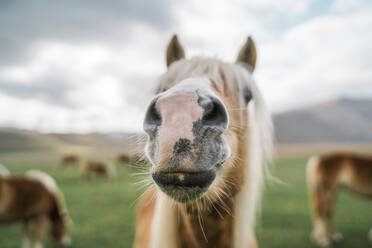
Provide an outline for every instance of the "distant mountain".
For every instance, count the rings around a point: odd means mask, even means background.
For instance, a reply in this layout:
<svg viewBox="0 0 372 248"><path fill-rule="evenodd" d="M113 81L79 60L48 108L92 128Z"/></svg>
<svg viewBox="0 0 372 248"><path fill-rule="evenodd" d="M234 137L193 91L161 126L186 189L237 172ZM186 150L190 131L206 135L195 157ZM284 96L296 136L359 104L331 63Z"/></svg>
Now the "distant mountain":
<svg viewBox="0 0 372 248"><path fill-rule="evenodd" d="M294 110L283 112L273 116L277 143L282 144L300 144L333 143L372 142L372 100L348 99L342 98ZM47 151L51 150L68 151L73 151L79 148L85 148L97 150L109 150L115 152L125 151L142 150L147 137L141 133L96 133L82 134L66 133L62 134L58 133L51 133L45 134L34 131L11 128L0 128L0 152L33 151Z"/></svg>
<svg viewBox="0 0 372 248"><path fill-rule="evenodd" d="M372 100L362 99L357 99L342 98L299 109L284 112L274 115L274 124L277 142L282 144L295 143L326 143L349 142L372 142Z"/></svg>
<svg viewBox="0 0 372 248"><path fill-rule="evenodd" d="M90 133L86 134L64 133L50 133L46 134L34 131L11 128L0 128L0 152L34 151L41 151L64 150L69 147L74 147L112 150L119 151L126 151L139 149L143 147L144 142L146 139L145 135L140 133Z"/></svg>
<svg viewBox="0 0 372 248"><path fill-rule="evenodd" d="M17 129L11 128L0 128L0 152L30 151L51 150L55 149L62 144L52 137L46 136L48 135L43 135L37 132L26 130Z"/></svg>

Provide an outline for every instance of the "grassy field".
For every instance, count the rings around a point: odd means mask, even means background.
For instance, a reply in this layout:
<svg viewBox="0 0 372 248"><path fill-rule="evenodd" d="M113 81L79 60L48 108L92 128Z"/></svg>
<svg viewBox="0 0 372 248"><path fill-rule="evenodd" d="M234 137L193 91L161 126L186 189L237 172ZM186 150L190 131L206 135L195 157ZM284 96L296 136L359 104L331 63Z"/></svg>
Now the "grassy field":
<svg viewBox="0 0 372 248"><path fill-rule="evenodd" d="M58 156L54 154L22 153L15 153L11 154L0 154L0 162L8 167L12 173L21 173L31 168L36 168L46 171L53 176L64 193L73 223L71 234L74 248L102 248L131 247L134 235L134 226L135 200L142 193L134 183L140 178L133 176L134 170L122 167L118 168L118 180L113 183L104 183L97 180L91 183L83 183L80 179L78 169L71 168L66 170L56 169ZM311 225L305 175L305 169L306 157L301 158L279 159L272 171L274 176L282 180L286 184L279 184L272 182L267 182L262 207L257 227L257 231L260 247L313 247L309 241L309 236ZM343 234L345 238L342 243L335 245L335 247L371 247L367 241L367 232L372 226L372 213L371 202L358 196L341 191L338 196L335 220L336 226ZM9 226L0 225L0 248L6 248L20 247L20 241L21 233L19 224L13 224ZM49 235L46 235L46 247L54 247Z"/></svg>

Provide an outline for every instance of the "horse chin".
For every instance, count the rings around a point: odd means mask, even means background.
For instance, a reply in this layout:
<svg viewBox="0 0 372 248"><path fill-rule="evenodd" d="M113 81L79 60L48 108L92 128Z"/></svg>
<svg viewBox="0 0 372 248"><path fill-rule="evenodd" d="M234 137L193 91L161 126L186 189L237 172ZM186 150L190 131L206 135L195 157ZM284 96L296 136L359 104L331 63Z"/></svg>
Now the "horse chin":
<svg viewBox="0 0 372 248"><path fill-rule="evenodd" d="M210 169L202 171L194 172L160 172L152 173L152 176L155 182L163 192L171 198L181 203L191 203L203 197L208 190L211 184L215 181L216 175L216 169Z"/></svg>
<svg viewBox="0 0 372 248"><path fill-rule="evenodd" d="M192 203L200 199L204 196L208 189L208 187L203 188L197 187L182 187L172 186L168 186L166 187L160 187L161 190L167 195L174 200L181 203Z"/></svg>

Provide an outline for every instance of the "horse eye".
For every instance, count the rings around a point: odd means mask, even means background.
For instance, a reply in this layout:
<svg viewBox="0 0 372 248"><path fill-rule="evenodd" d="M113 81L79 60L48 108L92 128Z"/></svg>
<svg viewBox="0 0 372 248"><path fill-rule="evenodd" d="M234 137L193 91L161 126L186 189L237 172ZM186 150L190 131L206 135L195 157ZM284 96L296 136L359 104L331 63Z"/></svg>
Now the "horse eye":
<svg viewBox="0 0 372 248"><path fill-rule="evenodd" d="M252 92L248 87L244 87L243 92L243 97L245 105L246 105L250 102L253 97Z"/></svg>

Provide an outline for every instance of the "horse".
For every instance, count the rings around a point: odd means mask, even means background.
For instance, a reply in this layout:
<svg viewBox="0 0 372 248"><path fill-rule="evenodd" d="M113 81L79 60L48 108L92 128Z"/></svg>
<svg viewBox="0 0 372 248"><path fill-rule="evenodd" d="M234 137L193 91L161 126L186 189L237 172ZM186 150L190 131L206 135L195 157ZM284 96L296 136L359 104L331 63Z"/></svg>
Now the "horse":
<svg viewBox="0 0 372 248"><path fill-rule="evenodd" d="M117 162L120 164L126 164L130 163L132 158L131 159L131 154L125 152L121 152L123 153L118 154L116 158Z"/></svg>
<svg viewBox="0 0 372 248"><path fill-rule="evenodd" d="M148 173L151 185L140 200L137 210L137 221L134 248L215 247L252 248L257 247L254 229L256 212L260 198L265 168L270 159L272 146L272 122L260 92L252 76L256 61L256 48L253 40L250 36L240 51L235 63L228 63L214 58L198 57L185 60L185 52L176 35L174 35L168 45L166 57L167 71L161 76L157 85L155 95L149 103L145 114L143 127L148 137L145 150L147 158L152 163Z"/></svg>
<svg viewBox="0 0 372 248"><path fill-rule="evenodd" d="M0 176L0 224L4 224L21 221L23 225L23 236L22 247L26 248L30 247L30 236L32 232L32 224L34 229L35 248L43 248L42 244L45 226L48 221L50 222L50 232L56 243L62 247L67 247L70 243L70 239L68 235L68 226L69 218L62 193L57 186L53 178L43 172L35 170L27 171L24 176Z"/></svg>
<svg viewBox="0 0 372 248"><path fill-rule="evenodd" d="M79 156L75 154L67 154L63 155L60 162L60 166L63 167L77 166L79 164L80 160Z"/></svg>
<svg viewBox="0 0 372 248"><path fill-rule="evenodd" d="M116 178L116 172L114 167L105 163L98 161L88 161L84 166L82 170L82 179L85 181L89 179L92 174L98 175L108 181L113 180Z"/></svg>
<svg viewBox="0 0 372 248"><path fill-rule="evenodd" d="M333 217L333 201L336 193L339 186L343 186L360 195L372 198L372 156L352 152L338 151L311 157L308 162L307 169L307 176L310 196L312 205L313 219L314 228L311 235L314 242L322 247L327 247L332 243L342 239L342 235L335 231L332 221ZM369 235L372 243L372 229Z"/></svg>
<svg viewBox="0 0 372 248"><path fill-rule="evenodd" d="M136 151L135 151L131 153L120 153L117 157L116 159L119 164L131 164L135 166L135 167L139 166L143 166L149 163L143 153Z"/></svg>

